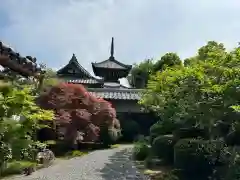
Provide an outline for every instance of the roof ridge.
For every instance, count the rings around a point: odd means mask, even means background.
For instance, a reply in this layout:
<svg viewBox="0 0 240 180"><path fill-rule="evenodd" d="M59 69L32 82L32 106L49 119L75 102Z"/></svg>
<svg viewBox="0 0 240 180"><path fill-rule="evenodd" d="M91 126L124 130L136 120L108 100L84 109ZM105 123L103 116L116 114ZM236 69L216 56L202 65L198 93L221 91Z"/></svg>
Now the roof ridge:
<svg viewBox="0 0 240 180"><path fill-rule="evenodd" d="M125 64L117 60L113 57L114 58L110 57L109 58L109 59L99 62L98 62L93 63L92 61L92 65L95 65L93 66L97 65L102 64L108 61L111 61L123 67L127 68L131 68L133 66L131 65Z"/></svg>

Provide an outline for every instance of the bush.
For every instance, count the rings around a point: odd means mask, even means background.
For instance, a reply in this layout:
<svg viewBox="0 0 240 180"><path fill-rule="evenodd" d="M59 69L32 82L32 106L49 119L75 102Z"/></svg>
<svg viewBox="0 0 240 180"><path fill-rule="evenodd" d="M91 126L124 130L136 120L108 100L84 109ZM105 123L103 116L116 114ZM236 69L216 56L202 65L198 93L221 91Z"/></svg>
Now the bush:
<svg viewBox="0 0 240 180"><path fill-rule="evenodd" d="M159 137L155 138L152 144L152 146L153 154L162 159L168 163L172 163L174 158L174 146L176 142L175 141L173 135L163 135L161 136L157 136Z"/></svg>
<svg viewBox="0 0 240 180"><path fill-rule="evenodd" d="M100 138L99 136L100 142L102 142L104 147L109 147L111 145L115 142L116 142L119 137L119 131L116 129L112 128L110 129L106 126L102 127L101 126L100 133Z"/></svg>
<svg viewBox="0 0 240 180"><path fill-rule="evenodd" d="M240 171L240 162L239 149L238 152L234 153L234 160L232 161L231 162L227 171L225 174L225 175L224 179L227 180L235 180L239 179Z"/></svg>
<svg viewBox="0 0 240 180"><path fill-rule="evenodd" d="M232 146L239 146L240 144L240 138L239 140L240 135L240 131L234 131L232 132L227 135L225 140L226 140L227 145Z"/></svg>
<svg viewBox="0 0 240 180"><path fill-rule="evenodd" d="M239 179L240 171L240 147L236 147L228 147L224 148L221 154L223 154L222 162L224 162L224 165L216 168L211 178L215 180L215 179L220 180L232 180Z"/></svg>
<svg viewBox="0 0 240 180"><path fill-rule="evenodd" d="M149 154L150 150L147 144L142 142L138 142L140 143L136 143L134 146L133 151L133 155L134 159L141 161L146 159Z"/></svg>
<svg viewBox="0 0 240 180"><path fill-rule="evenodd" d="M19 174L23 173L24 169L32 167L34 168L36 167L36 163L31 162L27 161L13 161L8 163L6 168L3 171L1 175L2 176L6 176L10 175Z"/></svg>
<svg viewBox="0 0 240 180"><path fill-rule="evenodd" d="M221 153L225 146L224 142L220 140L216 140L208 141L197 139L183 139L179 141L178 142L174 148L174 164L177 169L182 169L187 176L192 176L196 175L198 176L202 175L203 177L207 177L212 174L213 170L216 166L217 165L223 165Z"/></svg>
<svg viewBox="0 0 240 180"><path fill-rule="evenodd" d="M135 138L139 133L140 131L140 127L138 123L136 121L132 120L121 120L122 134L122 140L125 141L129 142L133 142Z"/></svg>
<svg viewBox="0 0 240 180"><path fill-rule="evenodd" d="M171 134L176 128L177 125L174 123L170 121L160 121L156 123L151 126L150 131L150 142L152 145L153 140L157 137L161 135Z"/></svg>
<svg viewBox="0 0 240 180"><path fill-rule="evenodd" d="M65 154L67 154L65 153L71 149L71 146L64 141L56 141L55 143L49 144L48 143L48 147L52 152L53 150L53 153L57 156L61 156Z"/></svg>
<svg viewBox="0 0 240 180"><path fill-rule="evenodd" d="M189 128L181 128L175 131L174 131L173 135L174 134L175 139L179 139L194 138L200 138L207 139L209 138L208 131L207 133L206 129L199 128L195 127L191 127Z"/></svg>

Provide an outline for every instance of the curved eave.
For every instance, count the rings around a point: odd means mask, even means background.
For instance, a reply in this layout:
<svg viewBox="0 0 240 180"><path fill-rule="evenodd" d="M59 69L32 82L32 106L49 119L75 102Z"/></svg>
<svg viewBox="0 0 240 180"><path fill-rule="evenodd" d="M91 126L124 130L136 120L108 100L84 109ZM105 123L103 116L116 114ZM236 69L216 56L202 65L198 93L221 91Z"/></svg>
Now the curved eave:
<svg viewBox="0 0 240 180"><path fill-rule="evenodd" d="M101 75L100 71L104 71L105 72L110 70L113 71L120 71L125 72L125 76L124 77L128 75L132 67L131 65L128 65L128 67L124 69L122 68L123 69L117 68L103 67L99 67L95 65L97 64L93 63L92 64L92 68L95 75L101 77Z"/></svg>
<svg viewBox="0 0 240 180"><path fill-rule="evenodd" d="M101 68L116 69L124 69L129 70L127 69L131 70L132 66L133 65L130 65L124 64L118 61L113 57L110 57L110 58L101 62L92 63L92 67L97 68ZM109 68L110 64L112 64L112 66L114 66L115 63L115 66L119 66L117 67L110 67Z"/></svg>

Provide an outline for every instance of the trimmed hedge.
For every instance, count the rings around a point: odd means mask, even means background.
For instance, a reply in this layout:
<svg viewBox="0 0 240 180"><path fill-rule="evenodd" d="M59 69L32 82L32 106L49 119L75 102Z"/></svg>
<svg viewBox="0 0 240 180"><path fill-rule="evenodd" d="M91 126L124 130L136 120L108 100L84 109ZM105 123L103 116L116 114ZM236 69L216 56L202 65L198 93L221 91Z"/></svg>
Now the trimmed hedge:
<svg viewBox="0 0 240 180"><path fill-rule="evenodd" d="M99 138L101 143L103 143L104 147L110 147L119 137L119 132L118 130L113 128L109 129L107 126L103 126L102 128L101 126L100 132L100 136Z"/></svg>
<svg viewBox="0 0 240 180"><path fill-rule="evenodd" d="M183 170L184 174L191 177L195 177L196 175L199 177L207 177L212 174L213 171L216 166L223 166L224 164L224 157L221 152L226 146L224 142L220 140L215 140L209 141L211 140L189 139L183 139L179 141L178 141L174 148L174 164L175 168Z"/></svg>
<svg viewBox="0 0 240 180"><path fill-rule="evenodd" d="M133 151L133 155L134 159L141 161L146 159L149 154L150 150L150 149L146 143L140 142L141 143L136 143L134 146Z"/></svg>
<svg viewBox="0 0 240 180"><path fill-rule="evenodd" d="M155 138L152 144L152 148L154 155L155 155L166 162L167 163L173 163L174 155L174 146L176 142L173 136L174 135L164 135L160 136L157 136L159 137Z"/></svg>
<svg viewBox="0 0 240 180"><path fill-rule="evenodd" d="M172 134L172 133L176 128L177 125L170 121L160 121L156 123L151 126L150 131L150 142L152 145L153 140L157 137L161 135L163 135Z"/></svg>
<svg viewBox="0 0 240 180"><path fill-rule="evenodd" d="M194 138L210 139L209 138L209 134L206 129L199 128L195 127L192 127L188 128L181 128L173 132L175 138L178 139Z"/></svg>

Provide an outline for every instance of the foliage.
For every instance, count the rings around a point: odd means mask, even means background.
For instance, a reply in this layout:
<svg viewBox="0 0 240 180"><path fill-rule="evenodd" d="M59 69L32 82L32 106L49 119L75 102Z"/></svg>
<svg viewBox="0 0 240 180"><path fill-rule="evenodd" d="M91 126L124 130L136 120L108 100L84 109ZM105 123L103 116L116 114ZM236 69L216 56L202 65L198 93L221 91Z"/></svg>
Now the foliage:
<svg viewBox="0 0 240 180"><path fill-rule="evenodd" d="M60 79L57 78L57 74L56 71L50 68L47 68L45 64L40 64L41 69L44 71L45 71L45 72L43 80L41 87L42 92L43 91L47 89L45 88L48 88L58 84L59 82L60 84Z"/></svg>
<svg viewBox="0 0 240 180"><path fill-rule="evenodd" d="M136 143L135 144L133 150L133 155L134 159L141 161L146 159L149 154L150 150L147 143L145 142L138 142Z"/></svg>
<svg viewBox="0 0 240 180"><path fill-rule="evenodd" d="M166 53L166 54L162 56L160 60L159 60L154 64L153 71L156 72L164 70L167 67L171 67L177 65L181 65L182 63L180 57L175 53Z"/></svg>
<svg viewBox="0 0 240 180"><path fill-rule="evenodd" d="M170 163L170 165L173 161L174 153L174 146L176 142L173 136L174 135L163 135L156 137L153 141L152 145L152 149L154 154L155 155L161 159L165 161L165 163Z"/></svg>
<svg viewBox="0 0 240 180"><path fill-rule="evenodd" d="M138 102L148 111L153 112L160 117L161 121L153 125L150 130L151 139L155 139L151 148L160 151L167 148L162 144L154 148L156 137L167 132L172 133L170 125L174 125L174 140L179 140L174 148L175 158L174 164L176 168L179 168L188 174L192 175L196 174L201 175L206 175L205 180L210 174L212 179L220 179L214 176L220 172L224 172L229 171L229 177L234 174L235 178L239 173L239 163L234 163L233 159L237 159L237 155L234 155L231 163L233 166L229 165L229 155L231 153L225 143L228 145L235 146L240 144L239 138L240 128L240 110L239 106L240 98L240 46L227 53L223 44L213 41L209 41L206 45L200 48L196 56L185 59L184 66L178 64L171 66L164 65L160 72L152 73L148 81L147 87L143 93L142 99ZM200 139L183 139L181 138L202 138Z"/></svg>
<svg viewBox="0 0 240 180"><path fill-rule="evenodd" d="M221 151L224 149L225 145L223 141L217 140L208 141L204 140L196 139L183 139L179 141L178 141L174 148L174 164L176 168L184 170L184 174L185 174L192 177L193 176L197 174L198 177L205 177L205 178L212 174L214 169L216 165L222 165L220 164L225 162L221 159L225 157L221 155Z"/></svg>
<svg viewBox="0 0 240 180"><path fill-rule="evenodd" d="M31 167L36 167L36 163L35 163L28 161L13 161L8 163L6 168L4 170L1 175L2 177L10 175L19 174L21 174L24 170L25 169Z"/></svg>
<svg viewBox="0 0 240 180"><path fill-rule="evenodd" d="M135 138L138 133L139 135L139 128L140 128L138 123L136 121L128 119L129 120L124 119L122 121L121 119L122 135L122 140L125 141L130 142L134 141Z"/></svg>
<svg viewBox="0 0 240 180"><path fill-rule="evenodd" d="M147 83L150 78L150 76L155 74L156 72L164 70L167 67L171 67L177 65L182 65L182 63L180 57L175 53L167 53L161 57L161 59L156 62L153 61L153 59L147 59L142 62L138 63L140 64L135 64L130 73L132 75L127 78L132 86L138 88L142 88L146 87Z"/></svg>
<svg viewBox="0 0 240 180"><path fill-rule="evenodd" d="M150 143L152 143L155 138L161 135L165 135L170 134L175 130L177 126L174 122L170 121L166 121L168 120L164 121L159 121L151 126L150 131Z"/></svg>
<svg viewBox="0 0 240 180"><path fill-rule="evenodd" d="M220 175L219 176L224 178L221 179L226 180L234 180L239 179L240 171L240 154L239 147L233 147L230 151L230 158L229 158L230 160L228 165L225 171L221 172L219 172Z"/></svg>
<svg viewBox="0 0 240 180"><path fill-rule="evenodd" d="M211 47L216 43L208 43L204 48L200 48L198 56L195 58L199 59L191 65L186 67L180 66L166 69L160 73L158 73L154 76L151 77L143 97L140 102L146 109L153 111L161 117L162 120L173 121L185 127L189 127L193 126L200 127L207 127L212 136L218 136L218 133L214 134L213 131L214 127L219 123L219 120L225 120L225 115L233 113L231 106L237 105L240 100L240 93L239 89L240 83L240 69L238 64L240 63L240 48L237 48L233 51L229 53L225 52L221 45L217 48ZM228 123L232 124L237 124L237 119L228 119Z"/></svg>
<svg viewBox="0 0 240 180"><path fill-rule="evenodd" d="M206 131L206 129L199 128L195 127L191 127L189 128L180 128L173 132L174 136L175 139L179 139L194 138L198 138L207 139L209 138L208 131Z"/></svg>
<svg viewBox="0 0 240 180"><path fill-rule="evenodd" d="M154 64L152 59L148 59L138 64L135 64L130 73L132 75L128 77L129 83L133 86L137 88L141 88L145 87L146 84L150 76L153 72L153 68Z"/></svg>
<svg viewBox="0 0 240 180"><path fill-rule="evenodd" d="M65 136L65 140L71 143L75 142L77 135L77 131L84 132L84 141L97 141L99 138L100 126L106 126L109 128L114 128L119 129L119 123L116 117L116 112L114 108L112 108L111 104L103 99L99 99L87 92L87 91L83 86L78 84L73 84L61 83L52 87L47 91L41 94L38 99L38 103L42 108L54 110L56 115L55 120L57 127L63 127L66 129Z"/></svg>
<svg viewBox="0 0 240 180"><path fill-rule="evenodd" d="M36 136L37 130L45 126L44 122L48 121L53 119L53 112L44 110L40 108L34 103L35 97L31 95L31 89L25 88L20 89L8 84L2 83L0 86L0 146L1 150L0 163L1 168L8 160L12 159L19 160L23 159L30 160L34 160L36 151L38 147L46 145L37 141Z"/></svg>
<svg viewBox="0 0 240 180"><path fill-rule="evenodd" d="M100 128L100 133L99 138L100 142L102 142L105 147L108 147L114 143L118 139L120 135L119 134L119 130L118 130L114 128L109 129L108 126L104 126Z"/></svg>

